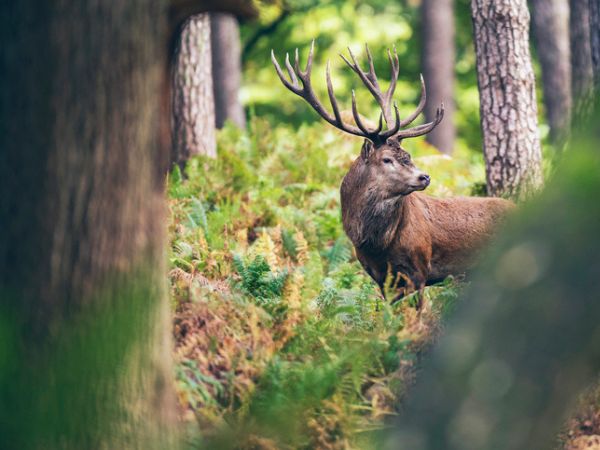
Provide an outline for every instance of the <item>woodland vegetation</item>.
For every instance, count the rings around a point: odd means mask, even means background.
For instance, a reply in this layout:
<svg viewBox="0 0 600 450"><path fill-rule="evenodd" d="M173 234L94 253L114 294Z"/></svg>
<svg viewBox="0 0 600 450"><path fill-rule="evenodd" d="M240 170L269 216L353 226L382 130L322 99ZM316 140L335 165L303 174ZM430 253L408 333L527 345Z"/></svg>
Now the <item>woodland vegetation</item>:
<svg viewBox="0 0 600 450"><path fill-rule="evenodd" d="M597 87L600 79L600 5L598 0L367 0L270 0L266 1L154 0L118 2L63 0L46 4L24 0L0 6L1 90L0 137L0 449L174 448L195 449L472 449L591 448L600 435L600 390L595 382L600 369L598 252L600 170ZM433 196L497 196L513 199L519 207L468 277L456 276L425 288L423 306L417 311L418 292L391 305L361 265L340 220L340 184L361 147L362 139L337 131L282 85L271 62L271 51L305 61L314 40L313 88L329 108L325 69L328 60L343 119L352 122L352 90L366 122L375 123L379 109L354 72L337 56L349 47L367 69L366 42L381 80L389 79L388 49L396 50L401 67L394 97L402 119L415 110L421 91L420 73L427 85L428 103L417 125L435 119L438 105L444 102L445 118L431 135L401 142L417 166L432 177L426 193ZM388 300L395 296L393 283L385 283Z"/></svg>

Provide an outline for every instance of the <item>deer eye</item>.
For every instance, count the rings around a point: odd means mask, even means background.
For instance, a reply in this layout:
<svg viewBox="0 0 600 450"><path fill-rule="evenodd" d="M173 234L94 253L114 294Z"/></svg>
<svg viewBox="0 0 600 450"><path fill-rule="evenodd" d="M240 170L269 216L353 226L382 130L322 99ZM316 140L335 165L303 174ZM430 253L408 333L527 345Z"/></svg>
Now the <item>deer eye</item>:
<svg viewBox="0 0 600 450"><path fill-rule="evenodd" d="M387 164L391 164L393 161L389 158L383 158L383 163Z"/></svg>

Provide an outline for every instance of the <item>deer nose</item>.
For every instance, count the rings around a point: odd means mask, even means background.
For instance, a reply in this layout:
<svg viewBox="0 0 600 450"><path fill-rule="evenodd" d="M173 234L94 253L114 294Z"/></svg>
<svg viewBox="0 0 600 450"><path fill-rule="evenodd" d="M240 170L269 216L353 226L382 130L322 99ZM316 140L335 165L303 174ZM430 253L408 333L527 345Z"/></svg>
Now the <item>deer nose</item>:
<svg viewBox="0 0 600 450"><path fill-rule="evenodd" d="M419 181L426 185L429 185L430 183L430 176L427 174L420 174L418 180L419 178Z"/></svg>

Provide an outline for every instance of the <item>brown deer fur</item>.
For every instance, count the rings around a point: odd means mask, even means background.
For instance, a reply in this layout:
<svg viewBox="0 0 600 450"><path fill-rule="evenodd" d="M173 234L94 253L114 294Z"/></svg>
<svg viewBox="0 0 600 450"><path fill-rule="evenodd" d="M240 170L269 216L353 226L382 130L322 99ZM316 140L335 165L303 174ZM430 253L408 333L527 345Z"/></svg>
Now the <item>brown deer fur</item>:
<svg viewBox="0 0 600 450"><path fill-rule="evenodd" d="M399 67L396 51L387 53L393 73L388 89L381 92L370 52L366 46L369 68L364 72L349 48L351 61L342 56L347 65L356 73L382 109L378 127L367 125L358 112L354 92L352 96L352 113L355 125L343 121L334 92L328 65L326 75L328 92L333 114L329 113L316 96L312 88L310 78L314 46L313 41L304 72L300 68L297 50L293 66L287 54L285 64L289 79L284 74L272 51L272 60L280 80L290 91L303 98L329 123L345 132L365 138L360 157L355 160L341 185L342 219L345 231L354 245L358 259L386 295L384 288L388 274L397 290L396 300L415 290L419 291L417 308L421 305L423 287L450 276L464 273L473 262L474 255L492 236L498 224L514 205L506 200L495 198L460 197L444 199L433 198L419 193L429 185L431 177L415 167L409 155L401 146L402 140L424 135L436 127L443 118L443 104L438 109L435 119L429 123L407 128L424 109L426 98L425 85L421 77L421 100L413 113L401 121L393 98ZM383 119L388 128L383 130Z"/></svg>
<svg viewBox="0 0 600 450"><path fill-rule="evenodd" d="M506 200L495 198L461 197L438 199L416 192L425 189L429 183L429 177L414 166L409 155L397 141L391 140L378 148L366 140L361 155L355 160L341 185L342 219L345 231L355 246L358 259L369 274L382 289L389 273L398 284L398 298L414 290L442 280L448 276L462 274L470 265L477 250L491 238L497 225L514 205Z"/></svg>

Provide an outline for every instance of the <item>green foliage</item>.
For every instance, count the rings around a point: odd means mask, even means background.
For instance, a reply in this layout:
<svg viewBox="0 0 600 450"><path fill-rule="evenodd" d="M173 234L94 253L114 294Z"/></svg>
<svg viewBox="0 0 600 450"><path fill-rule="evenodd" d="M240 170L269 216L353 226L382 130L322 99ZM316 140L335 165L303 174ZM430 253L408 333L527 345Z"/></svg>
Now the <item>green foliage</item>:
<svg viewBox="0 0 600 450"><path fill-rule="evenodd" d="M272 312L280 303L284 285L288 275L286 270L276 273L271 272L271 268L262 255L258 255L249 264L245 264L241 257L236 254L233 258L233 264L237 272L241 278L240 285L242 292L256 299L259 305Z"/></svg>
<svg viewBox="0 0 600 450"><path fill-rule="evenodd" d="M389 73L386 50L396 45L401 67L396 94L401 116L406 117L414 108L418 99L420 87L418 80L421 71L422 29L420 13L420 0L403 1L365 0L279 0L263 2L258 20L246 23L241 28L242 34L244 69L242 100L253 115L267 118L274 125L283 121L297 126L322 120L309 106L282 86L270 61L271 48L283 63L286 51L292 55L295 48L300 50L301 64L304 64L311 41L316 39L316 51L313 70L313 85L319 97L327 105L327 92L324 73L326 61L331 60L332 81L342 110L350 110L351 90L355 88L360 112L374 120L379 115L375 103L354 74L338 57L349 45L364 62L363 45L368 42L374 57L375 69L383 81ZM473 45L470 0L455 0L455 72L456 80L454 98L457 107L453 119L457 128L457 148L479 154L482 148L476 68L476 59ZM547 154L555 155L559 149L553 148L548 139L548 128L542 97L541 83L537 83L538 109L540 113L539 131ZM534 51L533 62L537 80L541 79L541 71Z"/></svg>
<svg viewBox="0 0 600 450"><path fill-rule="evenodd" d="M419 82L421 46L421 23L418 2L401 2L348 0L283 0L262 8L259 20L242 25L242 39L243 43L256 42L244 52L244 84L242 92L243 101L255 115L268 118L272 124L281 123L283 114L286 122L296 126L321 120L319 116L305 103L285 89L278 80L270 60L270 52L272 48L282 63L286 52L292 53L296 47L300 50L301 64L305 63L310 42L316 38L316 49L313 71L313 84L318 95L327 105L327 93L324 73L327 60L331 60L332 80L342 109L350 110L351 90L355 88L361 113L376 120L378 112L374 101L355 75L338 56L349 46L364 61L364 43L368 43L374 57L375 69L383 81L389 73L386 49L397 46L401 69L396 95L400 112L403 117L413 110L418 100L420 86ZM479 105L472 34L470 4L469 0L458 0L456 4L456 89L455 100L458 107L454 119L458 129L458 147L478 152L481 148L481 135L479 121Z"/></svg>
<svg viewBox="0 0 600 450"><path fill-rule="evenodd" d="M219 134L218 159L196 158L187 165L184 178L175 169L169 179L171 222L171 291L176 312L176 374L179 398L188 419L207 448L258 447L268 442L277 447L314 448L346 444L363 448L377 448L375 431L385 428L385 418L394 414L416 354L431 338L436 327L422 324L435 323L456 300L457 284L453 281L425 289L431 306L419 319L407 300L392 307L384 302L377 288L354 257L350 243L342 230L339 201L339 185L361 143L314 123L296 129L280 126L274 129L264 120L252 119L249 134L228 127ZM432 192L438 195L467 194L483 174L481 160L459 150L455 158L440 157L425 143L413 143L414 162L433 175Z"/></svg>
<svg viewBox="0 0 600 450"><path fill-rule="evenodd" d="M350 259L351 253L348 240L343 237L339 237L332 246L323 252L323 255L328 262L329 270L333 270L341 264L346 262Z"/></svg>

